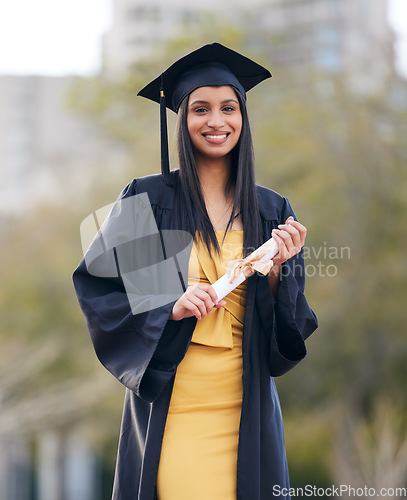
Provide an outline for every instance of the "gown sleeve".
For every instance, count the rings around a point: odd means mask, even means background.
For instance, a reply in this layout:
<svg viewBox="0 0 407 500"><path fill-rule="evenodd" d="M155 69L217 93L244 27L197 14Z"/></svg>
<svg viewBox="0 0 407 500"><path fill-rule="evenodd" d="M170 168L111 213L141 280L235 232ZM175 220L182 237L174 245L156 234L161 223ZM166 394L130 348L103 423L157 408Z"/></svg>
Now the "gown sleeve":
<svg viewBox="0 0 407 500"><path fill-rule="evenodd" d="M265 328L271 329L270 348L270 354L269 359L271 376L275 377L282 375L290 370L304 358L306 354L305 340L315 331L318 326L317 318L310 307L304 294L305 282L305 271L303 250L282 265L280 281L276 299L273 297L266 277L259 278L258 289L262 304L273 304L273 307L259 307L260 317ZM278 224L283 223L290 215L297 220L288 200L284 198L284 207Z"/></svg>
<svg viewBox="0 0 407 500"><path fill-rule="evenodd" d="M178 322L169 320L173 305L183 292L177 270L166 271L175 275L172 283L177 284L170 290L160 290L156 275L147 274L149 270L159 268L166 256L162 254L162 246L156 242L162 242L162 232L157 229L148 198L137 196L137 185L134 181L127 186L111 209L110 213L96 235L73 275L74 286L90 335L96 354L103 365L124 385L139 397L149 402L156 400L175 372L177 366L185 355L195 324L193 317ZM137 227L136 235L132 230ZM151 265L147 266L146 257Z"/></svg>

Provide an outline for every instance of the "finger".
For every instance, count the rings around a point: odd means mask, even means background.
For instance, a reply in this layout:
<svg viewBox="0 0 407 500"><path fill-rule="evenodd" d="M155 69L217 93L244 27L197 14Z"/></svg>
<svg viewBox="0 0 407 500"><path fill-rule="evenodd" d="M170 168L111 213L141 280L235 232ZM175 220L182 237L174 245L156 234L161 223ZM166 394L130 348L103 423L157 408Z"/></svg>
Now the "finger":
<svg viewBox="0 0 407 500"><path fill-rule="evenodd" d="M199 283L198 288L204 291L209 295L211 300L213 304L216 304L218 301L219 300L216 293L214 289L211 285L200 284Z"/></svg>
<svg viewBox="0 0 407 500"><path fill-rule="evenodd" d="M189 296L186 306L187 309L194 313L194 314L198 319L202 319L207 315L207 311L205 303L198 297L194 295L190 297Z"/></svg>
<svg viewBox="0 0 407 500"><path fill-rule="evenodd" d="M217 295L215 291L211 285L207 285L199 284L196 290L196 294L203 300L204 300L206 305L208 315L212 311L213 307L216 307L219 301ZM222 304L221 307L226 304Z"/></svg>
<svg viewBox="0 0 407 500"><path fill-rule="evenodd" d="M213 287L209 285L207 289L206 288L207 292L211 298L212 302L216 305L218 304L219 300L217 295Z"/></svg>
<svg viewBox="0 0 407 500"><path fill-rule="evenodd" d="M186 307L182 307L182 313L181 311L182 316L177 319L182 319L190 317L196 317L194 313L190 310L185 308Z"/></svg>
<svg viewBox="0 0 407 500"><path fill-rule="evenodd" d="M300 250L302 246L301 244L302 240L301 239L301 235L299 231L294 225L290 224L282 224L277 227L281 230L283 230L290 234L295 248L298 250Z"/></svg>
<svg viewBox="0 0 407 500"><path fill-rule="evenodd" d="M206 313L210 313L213 308L215 304L213 297L217 300L217 298L216 293L212 293L212 296L209 292L209 285L205 285L205 288L201 288L199 287L195 289L195 290L191 292L202 301L204 302L206 309Z"/></svg>
<svg viewBox="0 0 407 500"><path fill-rule="evenodd" d="M191 301L187 299L186 299L179 305L183 308L185 312L184 311L183 317L187 317L194 316L198 319L202 319L202 314L198 306Z"/></svg>
<svg viewBox="0 0 407 500"><path fill-rule="evenodd" d="M272 231L272 235L277 244L279 248L279 251L277 255L274 259L275 262L284 262L289 257L289 253L287 247L286 242L281 235L283 232L286 236L288 234L283 231L281 231L277 229L273 229Z"/></svg>
<svg viewBox="0 0 407 500"><path fill-rule="evenodd" d="M198 307L202 314L207 314L207 307L212 308L213 304L210 303L210 300L208 300L208 294L203 290L201 288L200 284L190 286L187 290L184 295L186 301L188 301Z"/></svg>
<svg viewBox="0 0 407 500"><path fill-rule="evenodd" d="M220 308L225 306L226 305L226 301L224 300L219 300L217 304L213 307L218 308Z"/></svg>
<svg viewBox="0 0 407 500"><path fill-rule="evenodd" d="M304 225L297 221L293 220L291 221L289 221L288 224L292 226L297 228L300 234L302 245L303 246L305 242L305 238L307 233L307 229Z"/></svg>
<svg viewBox="0 0 407 500"><path fill-rule="evenodd" d="M307 230L305 226L298 221L293 220L289 221L287 219L286 224L296 227L300 232L306 232Z"/></svg>
<svg viewBox="0 0 407 500"><path fill-rule="evenodd" d="M301 250L301 242L299 237L299 233L297 231L297 236L294 236L287 231L283 230L276 229L273 238L279 237L283 240L284 248L280 250L280 255L278 255L278 260L279 258L280 263L284 262L300 252Z"/></svg>
<svg viewBox="0 0 407 500"><path fill-rule="evenodd" d="M281 229L273 229L272 233L282 239L286 245L287 246L292 246L293 242L292 240L292 236L288 231Z"/></svg>

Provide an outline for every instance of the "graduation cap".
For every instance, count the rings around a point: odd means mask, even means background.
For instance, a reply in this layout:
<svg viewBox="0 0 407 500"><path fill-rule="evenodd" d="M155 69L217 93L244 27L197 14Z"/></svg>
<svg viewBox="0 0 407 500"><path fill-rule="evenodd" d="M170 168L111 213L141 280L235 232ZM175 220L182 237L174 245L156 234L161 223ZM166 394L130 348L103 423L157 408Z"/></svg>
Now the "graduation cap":
<svg viewBox="0 0 407 500"><path fill-rule="evenodd" d="M168 151L168 141L166 107L177 113L184 98L199 87L229 85L233 87L242 95L243 99L247 98L245 93L262 81L272 76L268 70L250 59L218 43L210 43L196 50L179 59L159 76L139 91L138 95L149 99L160 104L161 159L161 170L166 184L171 184Z"/></svg>

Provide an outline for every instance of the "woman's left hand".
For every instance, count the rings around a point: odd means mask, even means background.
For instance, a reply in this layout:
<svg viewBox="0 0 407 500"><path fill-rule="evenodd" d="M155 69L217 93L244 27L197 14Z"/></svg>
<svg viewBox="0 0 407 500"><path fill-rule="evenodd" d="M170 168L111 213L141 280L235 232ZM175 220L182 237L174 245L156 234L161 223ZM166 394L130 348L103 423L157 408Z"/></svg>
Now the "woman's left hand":
<svg viewBox="0 0 407 500"><path fill-rule="evenodd" d="M286 220L285 224L280 224L277 229L273 229L272 236L278 245L279 251L277 255L273 259L275 271L286 261L295 255L299 253L304 245L307 229L300 223L291 216Z"/></svg>

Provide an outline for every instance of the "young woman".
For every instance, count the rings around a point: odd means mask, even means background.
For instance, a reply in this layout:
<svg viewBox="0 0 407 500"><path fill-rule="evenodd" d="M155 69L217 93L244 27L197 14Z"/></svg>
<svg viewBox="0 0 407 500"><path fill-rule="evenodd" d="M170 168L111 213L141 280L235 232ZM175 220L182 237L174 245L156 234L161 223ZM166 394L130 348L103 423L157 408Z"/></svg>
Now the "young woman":
<svg viewBox="0 0 407 500"><path fill-rule="evenodd" d="M165 117L161 114L163 126L162 174L137 179L128 185L120 197L120 203L147 194L157 229L161 236L167 231L188 231L195 241L187 259L187 282L177 297L159 302L149 301L150 306L141 311L147 300L141 295L135 307L120 260L123 235L116 237L114 261L118 271L115 277L91 269L89 255L95 255L95 241L74 274L75 287L99 360L127 387L113 494L113 499L204 500L265 500L290 497L281 412L273 377L282 375L297 364L306 354L304 341L317 327L316 319L304 296L304 269L302 251L307 230L296 218L287 200L275 192L255 185L251 137L245 102L247 90L271 75L268 71L241 55L219 44L209 44L183 57L139 93L178 112L179 170L170 172L167 163ZM246 256L272 235L280 248L268 276L253 274L221 301L210 284L225 273L227 263ZM116 209L105 227L125 232L123 209ZM156 280L165 288L169 280L160 274ZM135 244L131 254L141 253L136 239ZM144 227L140 216L133 225Z"/></svg>

